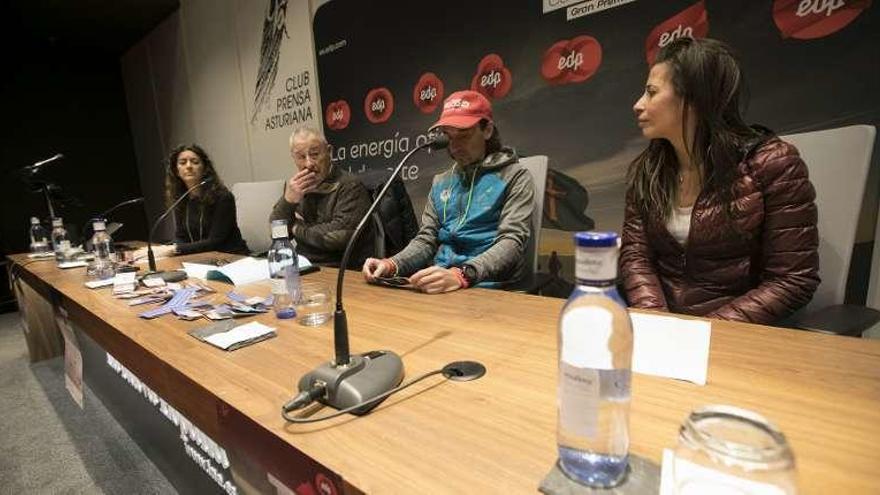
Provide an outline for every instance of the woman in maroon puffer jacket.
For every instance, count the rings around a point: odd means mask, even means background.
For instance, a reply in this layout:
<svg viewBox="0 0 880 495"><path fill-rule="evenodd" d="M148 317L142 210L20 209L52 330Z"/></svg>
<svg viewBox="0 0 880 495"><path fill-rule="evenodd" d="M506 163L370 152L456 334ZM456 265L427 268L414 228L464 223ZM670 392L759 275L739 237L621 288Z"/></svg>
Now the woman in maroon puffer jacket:
<svg viewBox="0 0 880 495"><path fill-rule="evenodd" d="M627 298L633 307L766 324L777 322L807 303L819 284L815 192L797 150L765 129L746 126L739 111L742 79L738 63L727 46L717 40L681 38L665 46L652 66L644 93L634 107L643 135L652 140L647 148L630 166L620 265Z"/></svg>

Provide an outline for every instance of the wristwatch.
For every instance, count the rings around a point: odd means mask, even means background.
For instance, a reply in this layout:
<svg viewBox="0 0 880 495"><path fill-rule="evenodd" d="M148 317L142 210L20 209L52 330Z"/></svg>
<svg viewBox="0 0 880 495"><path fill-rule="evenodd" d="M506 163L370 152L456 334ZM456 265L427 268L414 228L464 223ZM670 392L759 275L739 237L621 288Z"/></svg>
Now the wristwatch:
<svg viewBox="0 0 880 495"><path fill-rule="evenodd" d="M460 267L462 274L468 283L468 287L472 287L478 282L477 277L477 271L475 267L469 264L465 264Z"/></svg>

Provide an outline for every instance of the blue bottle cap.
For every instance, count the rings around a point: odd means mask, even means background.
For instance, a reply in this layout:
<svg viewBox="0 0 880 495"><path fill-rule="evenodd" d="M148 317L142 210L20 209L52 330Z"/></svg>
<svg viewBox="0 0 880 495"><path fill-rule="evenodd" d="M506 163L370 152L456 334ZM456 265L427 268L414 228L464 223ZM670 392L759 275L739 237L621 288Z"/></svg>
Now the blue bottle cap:
<svg viewBox="0 0 880 495"><path fill-rule="evenodd" d="M608 231L589 231L585 232L578 232L574 234L574 238L576 246L583 247L599 248L604 247L617 247L619 236L616 232Z"/></svg>

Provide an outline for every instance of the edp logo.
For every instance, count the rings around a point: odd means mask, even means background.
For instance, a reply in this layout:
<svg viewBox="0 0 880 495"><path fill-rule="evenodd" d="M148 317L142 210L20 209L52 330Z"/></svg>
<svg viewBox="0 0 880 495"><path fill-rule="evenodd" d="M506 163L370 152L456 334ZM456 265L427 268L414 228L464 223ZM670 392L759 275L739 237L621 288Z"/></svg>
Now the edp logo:
<svg viewBox="0 0 880 495"><path fill-rule="evenodd" d="M659 43L659 47L664 47L676 39L682 37L688 37L693 38L693 29L689 26L686 27L679 24L677 28L670 32L665 32L660 36Z"/></svg>
<svg viewBox="0 0 880 495"><path fill-rule="evenodd" d="M845 5L845 0L801 0L796 11L796 16L800 17L804 17L811 14L823 14L827 17L831 16L833 12L839 9Z"/></svg>
<svg viewBox="0 0 880 495"><path fill-rule="evenodd" d="M386 106L384 99L380 98L378 98L372 102L371 106L371 110L374 112L380 113L385 110Z"/></svg>
<svg viewBox="0 0 880 495"><path fill-rule="evenodd" d="M480 80L480 86L486 88L486 87L497 88L501 81L501 74L497 70L493 70L483 75Z"/></svg>
<svg viewBox="0 0 880 495"><path fill-rule="evenodd" d="M430 85L421 90L420 95L420 101L432 101L436 98L437 94L437 89L433 86Z"/></svg>
<svg viewBox="0 0 880 495"><path fill-rule="evenodd" d="M572 51L566 56L559 58L557 66L558 70L562 70L569 69L567 70L577 71L583 63L583 54L579 52Z"/></svg>

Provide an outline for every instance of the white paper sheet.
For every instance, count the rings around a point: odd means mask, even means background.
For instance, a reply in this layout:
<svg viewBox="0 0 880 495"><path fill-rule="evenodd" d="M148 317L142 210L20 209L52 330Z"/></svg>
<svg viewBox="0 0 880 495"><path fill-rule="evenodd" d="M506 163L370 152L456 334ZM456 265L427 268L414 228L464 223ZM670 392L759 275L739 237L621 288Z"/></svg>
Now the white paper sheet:
<svg viewBox="0 0 880 495"><path fill-rule="evenodd" d="M103 279L86 281L84 284L87 288L94 289L110 286L114 284L114 278L109 278L107 279Z"/></svg>
<svg viewBox="0 0 880 495"><path fill-rule="evenodd" d="M207 336L205 340L218 347L226 349L237 343L257 338L264 335L274 332L274 328L262 324L258 322L252 322L235 327L228 331Z"/></svg>
<svg viewBox="0 0 880 495"><path fill-rule="evenodd" d="M88 262L84 261L70 261L66 262L58 263L58 267L64 269L83 267L88 266Z"/></svg>
<svg viewBox="0 0 880 495"><path fill-rule="evenodd" d="M689 381L701 385L706 385L711 331L711 323L707 321L682 319L674 317L630 312L634 335L634 348L632 366L634 372Z"/></svg>
<svg viewBox="0 0 880 495"><path fill-rule="evenodd" d="M207 271L218 268L216 266L187 262L183 262L182 265L184 270L189 278L198 278L203 280L207 280Z"/></svg>
<svg viewBox="0 0 880 495"><path fill-rule="evenodd" d="M773 495L785 495L785 491L776 486L761 482L741 478L680 459L676 460L674 453L671 449L664 449L662 461L661 474L660 495L683 495L726 494ZM677 491L675 486L678 481L679 486Z"/></svg>
<svg viewBox="0 0 880 495"><path fill-rule="evenodd" d="M189 277L199 278L204 280L208 280L208 272L213 271L219 272L225 276L236 286L269 279L269 272L268 261L265 259L256 259L251 257L247 257L220 267L208 265L185 262L182 263L184 269ZM311 266L310 260L298 254L298 264L300 271Z"/></svg>
<svg viewBox="0 0 880 495"><path fill-rule="evenodd" d="M244 285L249 283L270 279L268 261L265 259L258 259L247 257L215 269L229 278L235 286Z"/></svg>

